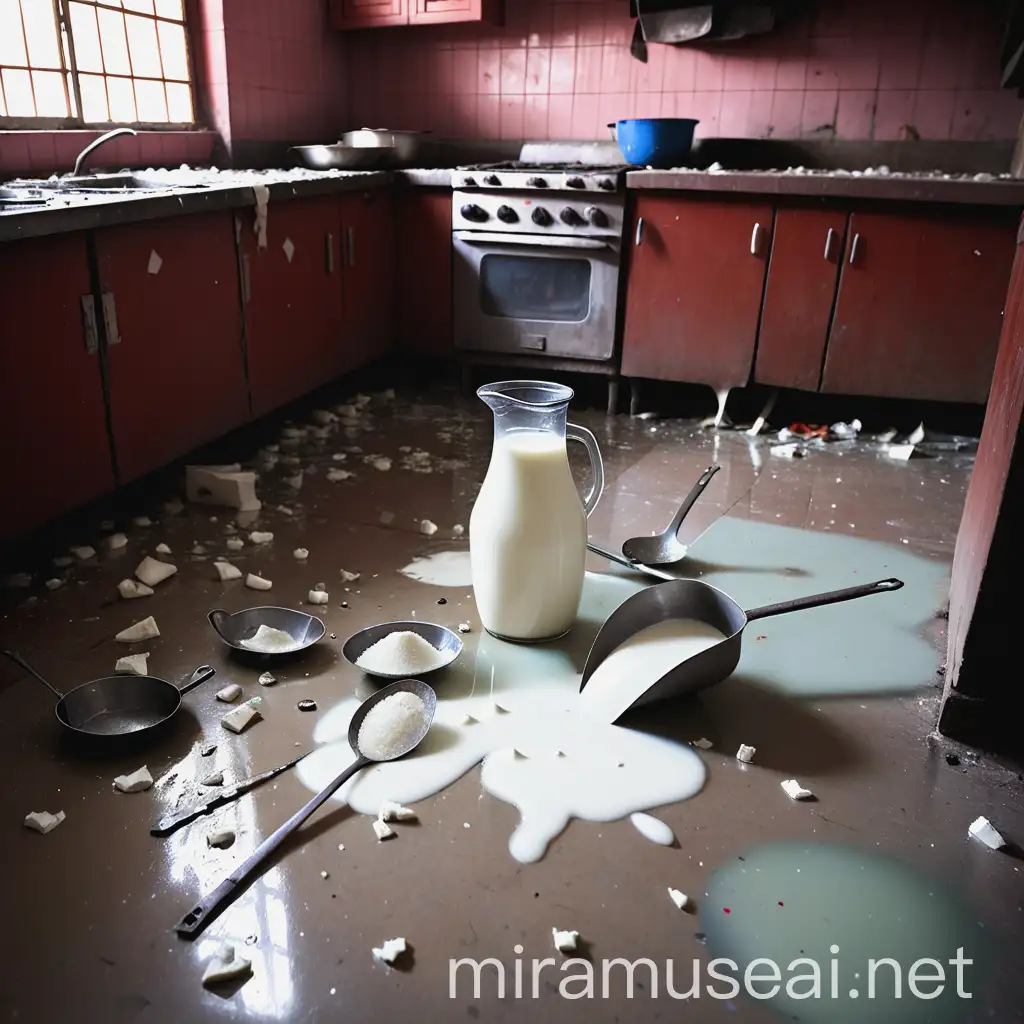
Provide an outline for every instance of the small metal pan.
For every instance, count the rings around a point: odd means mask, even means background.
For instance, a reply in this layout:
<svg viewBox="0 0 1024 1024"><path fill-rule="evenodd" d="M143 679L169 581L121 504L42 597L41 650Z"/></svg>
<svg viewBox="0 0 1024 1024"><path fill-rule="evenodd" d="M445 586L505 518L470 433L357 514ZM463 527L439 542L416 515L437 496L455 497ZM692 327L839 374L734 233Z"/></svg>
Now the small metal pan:
<svg viewBox="0 0 1024 1024"><path fill-rule="evenodd" d="M367 649L394 632L415 632L448 658L446 662L434 669L418 672L417 676L422 677L451 665L461 655L464 645L458 634L441 625L415 620L406 620L383 623L362 629L348 638L342 649L343 656L355 667L373 677L392 680L408 679L408 672L371 672L358 666L357 661Z"/></svg>
<svg viewBox="0 0 1024 1024"><path fill-rule="evenodd" d="M326 634L326 627L322 620L307 613L288 608L273 606L261 606L230 613L222 609L214 609L208 613L208 620L222 640L233 649L246 654L267 657L279 657L297 653L317 643ZM253 637L261 624L289 633L298 646L290 650L279 652L269 652L257 651L245 646L242 642Z"/></svg>
<svg viewBox="0 0 1024 1024"><path fill-rule="evenodd" d="M58 699L55 709L56 717L63 727L80 736L101 737L115 737L139 734L157 727L172 717L179 710L182 696L214 675L216 671L209 665L199 666L180 687L158 677L127 674L105 677L82 684L62 694L17 654L8 650L0 650L0 654L10 659L46 686Z"/></svg>
<svg viewBox="0 0 1024 1024"><path fill-rule="evenodd" d="M709 624L724 634L725 639L676 666L651 685L630 707L635 707L699 690L725 679L735 670L740 658L742 632L749 621L898 590L905 584L900 580L891 578L872 583L745 610L724 592L702 581L681 579L653 585L627 599L609 617L598 632L587 659L580 685L581 693L600 664L625 641L643 629L668 619L691 619Z"/></svg>

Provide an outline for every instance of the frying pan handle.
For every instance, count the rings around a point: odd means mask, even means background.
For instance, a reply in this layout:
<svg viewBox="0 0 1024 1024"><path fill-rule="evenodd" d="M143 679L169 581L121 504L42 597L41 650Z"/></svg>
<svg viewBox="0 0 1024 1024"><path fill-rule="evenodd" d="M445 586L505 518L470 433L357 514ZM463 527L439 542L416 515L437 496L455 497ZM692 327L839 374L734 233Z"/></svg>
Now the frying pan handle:
<svg viewBox="0 0 1024 1024"><path fill-rule="evenodd" d="M894 577L868 584L834 591L764 606L748 610L745 614L748 621L855 599L874 594L898 590L904 586L904 582Z"/></svg>
<svg viewBox="0 0 1024 1024"><path fill-rule="evenodd" d="M225 636L223 625L231 617L230 613L223 609L213 609L208 614L208 619L215 630L223 637Z"/></svg>
<svg viewBox="0 0 1024 1024"><path fill-rule="evenodd" d="M30 674L48 688L60 701L65 696L53 686L45 679L41 675L16 653L7 649L0 649L0 655L6 657L14 662Z"/></svg>
<svg viewBox="0 0 1024 1024"><path fill-rule="evenodd" d="M720 470L721 466L714 463L706 469L692 488L680 506L666 532L671 536L675 536L684 520L715 474Z"/></svg>
<svg viewBox="0 0 1024 1024"><path fill-rule="evenodd" d="M201 665L192 673L188 681L179 686L179 692L183 695L187 693L211 677L215 674L215 669L209 665Z"/></svg>

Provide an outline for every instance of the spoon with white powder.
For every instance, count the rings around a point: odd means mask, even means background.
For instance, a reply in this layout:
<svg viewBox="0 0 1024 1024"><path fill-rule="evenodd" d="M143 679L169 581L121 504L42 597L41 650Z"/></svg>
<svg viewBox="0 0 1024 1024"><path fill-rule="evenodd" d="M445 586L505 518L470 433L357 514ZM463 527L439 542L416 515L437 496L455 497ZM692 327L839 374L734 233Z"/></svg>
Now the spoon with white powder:
<svg viewBox="0 0 1024 1024"><path fill-rule="evenodd" d="M176 930L182 937L195 937L218 912L231 901L241 885L255 875L258 870L305 821L358 771L372 763L397 759L411 752L428 733L436 708L436 694L430 686L416 679L404 679L384 687L363 701L351 719L348 735L350 745L357 756L353 762L271 835L211 893L199 901L176 925Z"/></svg>

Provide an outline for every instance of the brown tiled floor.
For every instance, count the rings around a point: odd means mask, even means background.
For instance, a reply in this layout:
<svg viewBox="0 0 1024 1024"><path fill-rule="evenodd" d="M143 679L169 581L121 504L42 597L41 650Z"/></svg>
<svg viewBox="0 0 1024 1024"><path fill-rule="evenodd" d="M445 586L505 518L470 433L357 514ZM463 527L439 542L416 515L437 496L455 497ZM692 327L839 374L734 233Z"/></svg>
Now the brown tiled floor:
<svg viewBox="0 0 1024 1024"><path fill-rule="evenodd" d="M261 527L275 532L274 544L231 556L240 567L274 579L273 601L298 606L313 582L327 582L332 600L322 615L333 638L279 670L277 687L257 687L259 668L230 659L204 620L210 607L241 608L259 601L239 584L216 584L210 556L224 553L225 510L192 507L165 517L155 496L150 530L128 525L128 550L71 568L62 589L6 593L0 636L61 687L108 674L118 653L112 634L145 614L157 617L162 636L148 645L151 672L176 680L204 661L263 700L267 720L239 738L223 733L213 682L192 692L173 728L142 749L108 755L63 744L45 690L9 664L0 665L0 757L2 761L3 903L9 916L0 1006L6 1019L23 1021L346 1020L773 1020L775 1012L745 997L677 1004L642 989L627 1003L620 980L610 1001L565 1002L546 981L537 998L497 1000L492 986L476 1001L470 988L449 999L449 957L499 957L511 970L518 942L525 958L549 956L551 925L580 929L591 957L674 958L680 966L764 941L768 957L786 934L798 946L827 934L848 948L872 948L871 901L927 929L936 904L965 903L965 945L980 924L994 941L972 999L954 1004L902 1003L895 1017L847 1000L799 1007L802 1020L1016 1020L1024 1003L1019 957L1023 860L966 841L967 824L984 813L1010 838L1024 839L1024 787L1015 771L959 750L961 766L947 764L948 742L933 737L944 624L939 612L971 460L961 454L896 464L866 444L841 445L788 461L738 433L704 434L683 423L574 416L597 432L605 451L608 490L591 523L592 535L607 543L663 527L695 477L712 460L724 466L683 529L694 545L692 567L749 605L898 573L908 580L902 595L856 602L841 620L798 616L773 620L760 647L749 634L738 674L696 699L655 708L630 723L684 739L709 736L708 783L696 798L657 811L679 837L675 849L648 844L627 824L574 821L538 864L520 865L506 852L517 811L482 792L476 770L419 808L422 824L389 844L377 845L366 821L333 804L305 829L299 842L195 943L182 942L171 929L186 908L309 795L292 772L238 803L239 841L227 852L206 849L204 821L164 841L148 836L160 809L190 802L209 760L236 779L285 761L308 742L317 716L357 686L358 674L340 658L341 643L355 628L416 613L451 625L472 615L463 590L440 592L396 572L415 555L466 544L445 539L454 523L465 523L487 462L490 428L484 408L443 393L380 404L357 426L280 451L313 468L297 492L284 481L296 469L281 462L263 474ZM117 601L115 586L160 540L170 544L181 571L143 602ZM217 995L200 986L203 965L226 936L254 957L253 979ZM739 891L735 874L774 855L758 846L784 840L797 845L774 856L797 873L752 897ZM328 484L331 454L352 445L395 459L391 472L374 470L349 453L357 481ZM413 946L412 964L393 972L371 962L370 947L399 933ZM151 793L129 797L111 793L111 778L143 763L159 778ZM788 906L786 924L744 925L743 900ZM46 837L21 827L25 812L64 809L67 821ZM429 475L403 468L401 446L421 446L434 456ZM792 804L778 780L794 776L817 793L817 803ZM694 896L698 914L678 914L664 894L669 884ZM732 756L740 741L758 746L757 763L743 770ZM909 879L894 881L876 855L910 867ZM364 574L345 595L337 578L341 567ZM301 715L295 702L308 696L320 702L318 715ZM424 516L443 528L429 541L415 527ZM220 744L212 759L197 757L202 736ZM719 905L727 892L736 896L728 921ZM312 552L305 567L291 557L298 545ZM894 928L879 924L880 957ZM463 660L471 661L480 633L473 631ZM838 845L859 851L844 863Z"/></svg>

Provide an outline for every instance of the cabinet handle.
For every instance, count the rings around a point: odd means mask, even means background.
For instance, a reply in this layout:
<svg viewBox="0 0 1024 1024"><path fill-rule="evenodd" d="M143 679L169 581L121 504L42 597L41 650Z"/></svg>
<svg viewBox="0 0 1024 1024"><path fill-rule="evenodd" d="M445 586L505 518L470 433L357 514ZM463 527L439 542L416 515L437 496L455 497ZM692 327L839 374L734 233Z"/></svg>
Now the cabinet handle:
<svg viewBox="0 0 1024 1024"><path fill-rule="evenodd" d="M99 347L94 295L90 294L81 296L81 301L86 353L90 355L96 355Z"/></svg>
<svg viewBox="0 0 1024 1024"><path fill-rule="evenodd" d="M348 258L348 266L354 268L356 264L355 251L355 231L353 226L346 227Z"/></svg>
<svg viewBox="0 0 1024 1024"><path fill-rule="evenodd" d="M326 270L329 275L333 274L335 268L334 261L333 238L333 233L328 232L326 236Z"/></svg>
<svg viewBox="0 0 1024 1024"><path fill-rule="evenodd" d="M107 347L119 344L121 340L118 329L115 298L112 292L102 292L102 305Z"/></svg>
<svg viewBox="0 0 1024 1024"><path fill-rule="evenodd" d="M248 304L251 299L251 282L250 259L248 253L243 253L241 259L241 280L242 300L244 304Z"/></svg>
<svg viewBox="0 0 1024 1024"><path fill-rule="evenodd" d="M755 256L759 255L761 246L760 244L761 238L761 226L759 223L755 223L752 232L750 244L750 253Z"/></svg>
<svg viewBox="0 0 1024 1024"><path fill-rule="evenodd" d="M859 240L859 233L855 233L852 242L850 251L849 262L851 266L855 263Z"/></svg>
<svg viewBox="0 0 1024 1024"><path fill-rule="evenodd" d="M833 228L828 228L824 251L824 258L827 262L831 260L832 243L833 243L835 233Z"/></svg>
<svg viewBox="0 0 1024 1024"><path fill-rule="evenodd" d="M637 248L641 245L643 237L643 228L644 224L643 217L639 217L637 221L635 239L635 244Z"/></svg>

